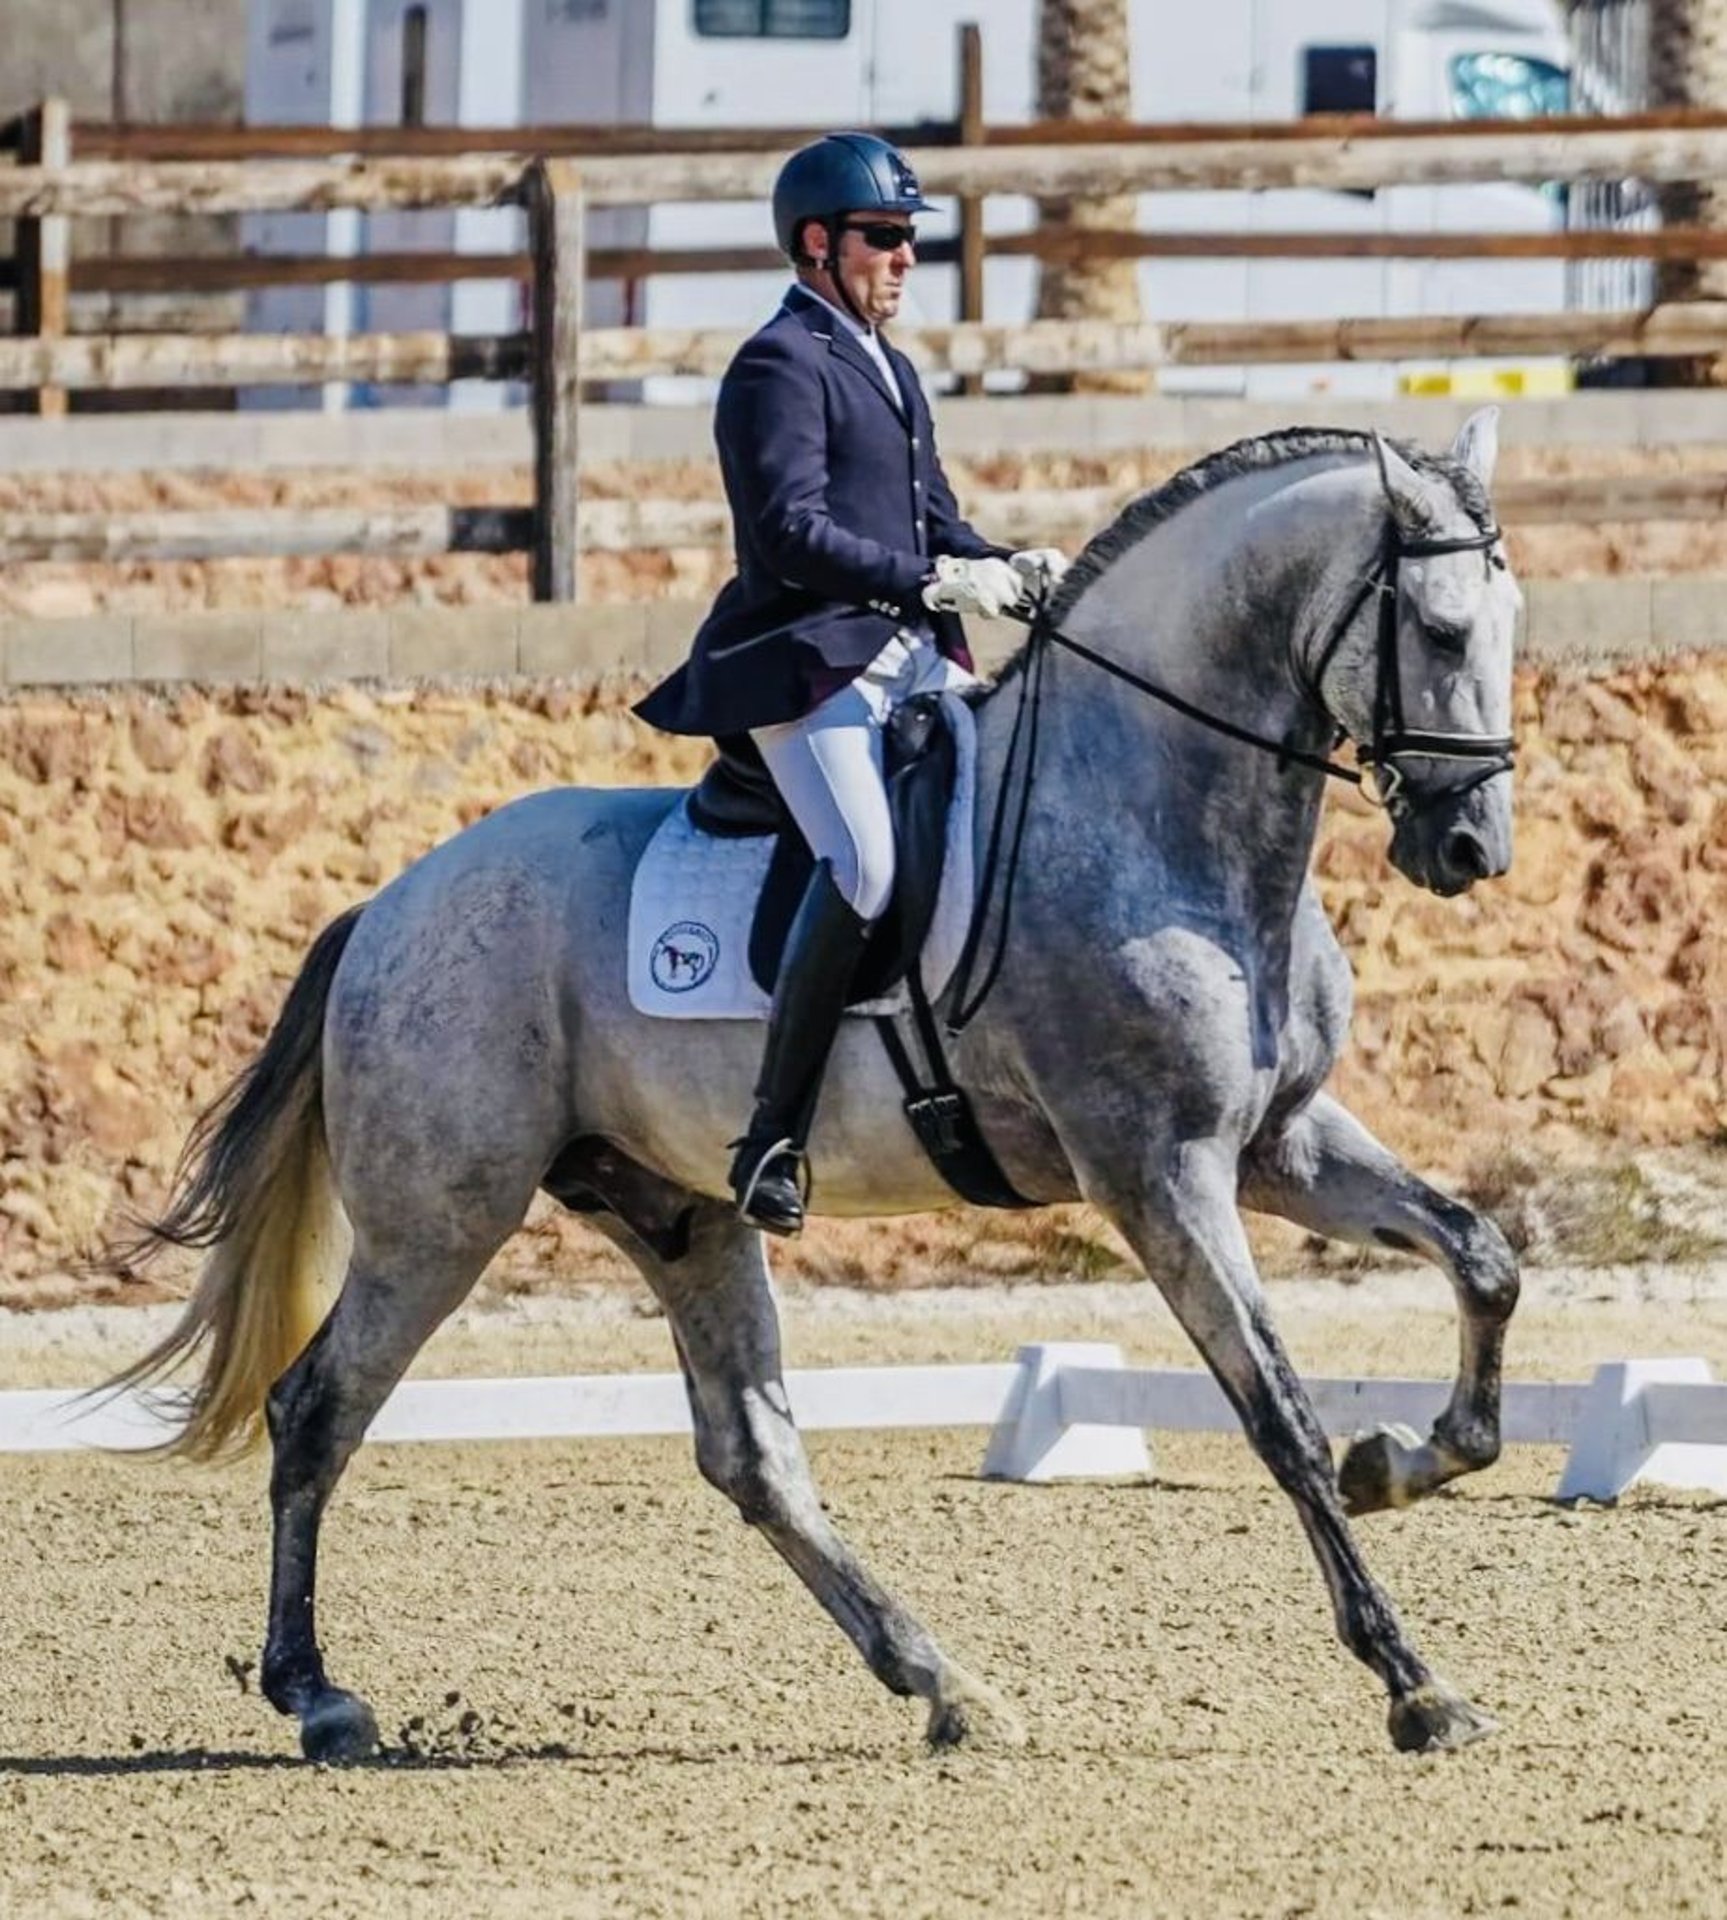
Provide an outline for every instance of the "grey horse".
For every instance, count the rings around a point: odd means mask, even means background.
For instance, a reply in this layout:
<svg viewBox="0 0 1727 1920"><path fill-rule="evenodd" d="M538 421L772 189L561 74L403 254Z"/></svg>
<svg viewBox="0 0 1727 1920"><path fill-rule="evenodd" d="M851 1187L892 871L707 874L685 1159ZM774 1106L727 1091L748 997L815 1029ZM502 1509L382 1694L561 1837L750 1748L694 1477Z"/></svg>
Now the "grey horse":
<svg viewBox="0 0 1727 1920"><path fill-rule="evenodd" d="M1516 593L1491 517L1495 416L1480 413L1442 457L1343 432L1296 430L1235 445L1129 505L1077 560L1032 644L976 703L980 794L1004 793L1011 734L1034 682L1039 738L998 977L950 1056L1003 1170L1036 1203L1091 1200L1119 1227L1193 1339L1309 1533L1345 1644L1383 1682L1399 1749L1454 1748L1494 1724L1428 1669L1363 1563L1345 1513L1402 1504L1497 1457L1502 1337L1519 1285L1512 1252L1491 1223L1415 1178L1321 1088L1350 1019L1351 978L1306 875L1333 742L1351 737L1387 804L1393 865L1443 895L1506 870L1511 853L1509 719ZM313 1621L319 1521L337 1479L387 1394L545 1188L584 1209L633 1257L667 1314L689 1391L699 1469L772 1542L889 1689L926 1700L931 1742L1013 1732L1013 1714L871 1576L825 1515L788 1409L765 1248L726 1199L727 1139L746 1103L761 1041L751 1022L657 1022L628 1004L624 947L631 872L675 791L555 790L516 801L442 845L318 937L265 1047L194 1131L166 1213L132 1252L178 1243L209 1250L178 1328L122 1378L138 1382L199 1358L174 1447L208 1458L270 1431L274 1549L262 1687L316 1760L358 1759L377 1744L372 1709L328 1680ZM1462 1321L1460 1375L1430 1437L1386 1429L1357 1439L1340 1470L1273 1325L1237 1211L1244 1204L1332 1236L1425 1253L1450 1274ZM817 1210L871 1216L954 1204L903 1117L900 1088L869 1022L846 1022L812 1141ZM996 937L1009 875L997 862Z"/></svg>

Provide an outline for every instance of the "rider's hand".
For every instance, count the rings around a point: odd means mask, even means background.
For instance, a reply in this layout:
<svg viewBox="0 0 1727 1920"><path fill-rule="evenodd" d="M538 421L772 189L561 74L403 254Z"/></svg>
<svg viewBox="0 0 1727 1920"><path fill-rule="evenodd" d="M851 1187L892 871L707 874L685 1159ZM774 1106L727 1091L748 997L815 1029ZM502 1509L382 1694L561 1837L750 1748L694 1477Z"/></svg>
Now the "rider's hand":
<svg viewBox="0 0 1727 1920"><path fill-rule="evenodd" d="M1010 555L1009 564L1023 576L1030 591L1047 593L1055 588L1069 569L1071 562L1060 549L1043 547L1016 551Z"/></svg>
<svg viewBox="0 0 1727 1920"><path fill-rule="evenodd" d="M935 561L935 576L922 587L922 600L929 610L970 613L993 619L1024 602L1026 590L1025 576L1008 561L992 557L969 559L943 555Z"/></svg>

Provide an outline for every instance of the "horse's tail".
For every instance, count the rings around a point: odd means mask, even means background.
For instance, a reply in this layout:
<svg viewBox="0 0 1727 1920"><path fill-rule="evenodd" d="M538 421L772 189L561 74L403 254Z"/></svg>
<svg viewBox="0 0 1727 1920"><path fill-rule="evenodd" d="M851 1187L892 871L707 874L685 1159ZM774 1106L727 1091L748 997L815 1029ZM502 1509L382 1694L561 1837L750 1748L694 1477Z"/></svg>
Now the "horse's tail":
<svg viewBox="0 0 1727 1920"><path fill-rule="evenodd" d="M313 1332L342 1237L323 1125L321 1046L327 1001L336 969L362 909L356 906L328 925L314 943L264 1048L197 1120L183 1150L165 1213L102 1257L106 1269L135 1269L169 1246L209 1250L196 1288L177 1326L144 1357L108 1382L104 1392L153 1381L195 1355L203 1355L202 1374L187 1395L184 1423L161 1451L205 1461L244 1451L259 1440L267 1391L305 1347Z"/></svg>

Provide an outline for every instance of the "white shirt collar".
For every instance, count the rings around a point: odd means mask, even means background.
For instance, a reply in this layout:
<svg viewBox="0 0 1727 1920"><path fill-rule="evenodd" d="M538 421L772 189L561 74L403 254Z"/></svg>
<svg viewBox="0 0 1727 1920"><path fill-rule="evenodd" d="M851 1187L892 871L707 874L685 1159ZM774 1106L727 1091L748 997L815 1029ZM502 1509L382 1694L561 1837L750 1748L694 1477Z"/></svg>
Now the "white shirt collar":
<svg viewBox="0 0 1727 1920"><path fill-rule="evenodd" d="M800 281L796 286L806 297L820 305L842 323L867 354L877 369L891 403L903 416L904 402L897 379L877 329L860 324L854 317Z"/></svg>
<svg viewBox="0 0 1727 1920"><path fill-rule="evenodd" d="M796 284L798 290L806 297L818 303L843 324L853 337L858 339L868 347L879 351L879 339L875 329L859 322L852 314L824 297L800 280Z"/></svg>

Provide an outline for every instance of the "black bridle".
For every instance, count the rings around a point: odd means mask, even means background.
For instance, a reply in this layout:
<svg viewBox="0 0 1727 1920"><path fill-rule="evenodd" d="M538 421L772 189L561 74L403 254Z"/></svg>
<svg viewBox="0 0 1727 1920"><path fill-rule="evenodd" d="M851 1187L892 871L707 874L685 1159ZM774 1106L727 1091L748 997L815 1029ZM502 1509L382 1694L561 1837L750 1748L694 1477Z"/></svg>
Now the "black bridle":
<svg viewBox="0 0 1727 1920"><path fill-rule="evenodd" d="M1514 766L1514 737L1411 729L1405 720L1398 639L1400 595L1399 566L1405 560L1480 551L1487 555L1490 569L1505 569L1500 528L1491 525L1467 536L1411 536L1389 515L1378 557L1321 648L1312 672L1297 672L1298 682L1333 723L1339 740L1346 734L1323 698L1323 677L1368 598L1378 594L1377 673L1370 744L1356 749L1362 769L1374 774L1370 787L1363 772L1326 764L1326 773L1351 780L1395 816L1469 791ZM1428 793L1409 793L1397 761L1406 756L1478 763L1472 775Z"/></svg>
<svg viewBox="0 0 1727 1920"><path fill-rule="evenodd" d="M1311 672L1291 660L1297 684L1332 725L1335 744L1349 736L1322 696L1323 676L1369 599L1378 595L1377 666L1371 741L1355 744L1359 766L1352 767L1249 729L1185 699L1067 635L1048 616L1044 595L1023 618L1029 626L1020 697L1005 757L974 913L954 976L946 1029L951 1038L962 1032L988 998L1006 953L1014 888L1035 771L1045 662L1051 645L1060 647L1160 703L1221 735L1275 756L1281 768L1293 764L1357 786L1395 819L1471 790L1514 766L1514 737L1410 729L1404 715L1398 641L1401 561L1475 551L1486 553L1490 569L1506 568L1497 525L1469 535L1443 538L1409 535L1389 513L1376 559L1324 641ZM998 872L1016 770L1018 786L995 950L976 993L970 991ZM1474 773L1433 792L1411 792L1396 762L1406 756L1477 763Z"/></svg>

